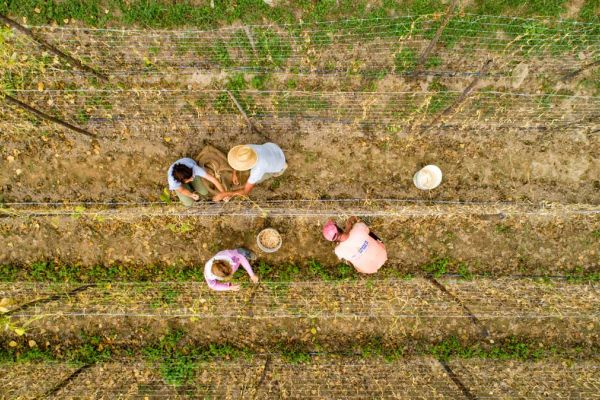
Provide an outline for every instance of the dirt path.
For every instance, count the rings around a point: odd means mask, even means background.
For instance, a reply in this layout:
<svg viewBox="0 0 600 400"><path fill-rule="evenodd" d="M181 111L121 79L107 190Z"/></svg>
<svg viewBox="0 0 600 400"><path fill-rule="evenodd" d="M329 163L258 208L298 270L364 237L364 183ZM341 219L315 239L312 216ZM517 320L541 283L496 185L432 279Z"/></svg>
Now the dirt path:
<svg viewBox="0 0 600 400"><path fill-rule="evenodd" d="M299 120L286 129L267 130L270 139L280 144L287 156L290 168L282 178L259 187L253 195L256 199L369 198L407 198L461 200L517 200L599 204L600 200L598 173L600 169L600 137L583 129L545 132L516 130L465 130L460 128L432 129L422 135L361 128L340 124L322 123ZM3 145L0 149L0 185L5 202L32 201L156 201L166 184L166 171L171 162L182 156L192 156L198 153L204 143L210 143L225 150L235 143L259 143L266 140L255 134L249 134L243 122L234 118L228 122L206 121L192 129L180 126L172 130L165 126L163 130L154 128L141 137L126 135L121 138L96 142L48 129L46 134L25 135L26 129L2 130ZM433 192L421 192L412 185L412 176L419 168L430 163L438 164L445 174L443 184Z"/></svg>
<svg viewBox="0 0 600 400"><path fill-rule="evenodd" d="M464 394L464 389L478 398L490 395L544 399L549 392L558 396L587 398L594 397L596 359L565 362L559 358L534 362L510 360L452 360L448 362L449 372L436 359L429 357L406 357L392 361L379 357L364 358L352 356L319 355L299 364L280 357L257 357L251 360L232 359L207 362L190 361L191 370L168 374L165 366L131 357L102 363L90 368L65 385L56 395L61 398L98 397L112 397L129 396L154 398L171 397L203 397L236 398L256 396L260 398L309 398L316 390L321 398L377 397L401 399L425 398L454 399ZM66 373L74 370L68 363L28 363L2 365L2 384L10 397L41 396L54 386L64 382ZM455 375L463 389L452 380L451 373Z"/></svg>
<svg viewBox="0 0 600 400"><path fill-rule="evenodd" d="M337 264L331 245L321 238L320 227L329 216L338 216L341 224L344 215L362 215L376 233L386 241L390 267L404 273L420 272L422 265L442 256L464 264L473 272L499 274L563 274L578 267L592 271L598 271L599 256L597 242L600 223L598 214L577 214L574 208L555 208L544 211L522 206L484 206L472 208L456 205L423 206L419 205L376 206L372 204L317 204L313 206L293 206L296 215L284 216L291 211L288 206L257 207L252 214L247 214L247 206L231 203L225 209L215 209L208 203L206 207L180 212L171 207L129 208L113 210L87 208L47 209L28 214L16 209L6 211L17 212L17 217L0 219L0 243L5 250L1 255L0 263L24 265L46 260L85 267L119 265L128 266L159 265L200 266L217 251L243 245L257 251L255 235L262 229L269 226L278 229L283 234L283 247L277 253L260 255L267 263L278 264L291 261L301 264L312 258L328 266ZM51 213L47 216L34 216L37 212ZM213 216L201 214L209 211ZM232 216L219 216L224 212ZM265 218L271 212L274 216Z"/></svg>
<svg viewBox="0 0 600 400"><path fill-rule="evenodd" d="M103 283L63 298L29 307L6 305L17 310L9 314L10 323L19 326L25 323L28 338L40 343L61 341L75 346L87 337L100 337L109 332L113 345L131 343L132 348L158 340L170 331L184 330L186 341L193 343L235 343L239 346L258 349L286 341L336 351L352 348L352 343L367 343L374 338L381 338L382 344L397 347L403 342L432 343L454 336L467 343L475 343L482 339L500 341L516 337L560 347L579 345L598 346L598 289L592 285L575 285L564 282L549 283L525 279L478 279L467 282L441 278L435 285L425 278L407 280L267 283L232 293L212 292L204 282L192 283ZM11 300L13 291L19 293L31 288L40 291L42 284L14 283L0 288L2 297ZM439 290L438 284L446 289Z"/></svg>

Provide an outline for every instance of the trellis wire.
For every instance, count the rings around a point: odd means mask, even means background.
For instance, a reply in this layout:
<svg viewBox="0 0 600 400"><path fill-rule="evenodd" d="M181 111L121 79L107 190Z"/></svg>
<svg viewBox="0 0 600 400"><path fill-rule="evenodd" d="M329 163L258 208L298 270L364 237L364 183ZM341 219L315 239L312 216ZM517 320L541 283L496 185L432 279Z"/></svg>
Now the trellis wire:
<svg viewBox="0 0 600 400"><path fill-rule="evenodd" d="M239 112L232 103L226 92L221 90L117 90L39 91L21 90L15 92L15 96L32 106L51 114L59 114L64 120L90 128L109 130L126 128L133 131L155 129L163 129L165 123L188 127L200 126L212 118L222 118L227 115L238 116ZM334 123L355 124L371 123L379 125L392 124L411 125L428 124L459 95L459 91L421 92L318 92L271 90L242 90L233 92L249 117L268 124L285 124L288 119L323 119ZM530 126L539 122L549 126L588 125L600 116L600 97L547 94L510 93L494 91L484 91L472 94L453 114L444 119L467 126L477 126L488 124ZM142 125L136 121L146 121Z"/></svg>
<svg viewBox="0 0 600 400"><path fill-rule="evenodd" d="M386 61L385 70L396 71L391 55L399 49L406 46L418 36L423 36L420 43L425 43L438 22L430 16L404 16L374 21L348 20L332 22L327 25L297 25L292 29L275 28L271 25L236 27L210 31L144 31L120 29L104 29L39 27L35 28L49 36L58 35L55 42L73 46L79 56L84 56L86 51L95 51L89 47L101 46L100 54L92 54L106 71L114 75L130 75L132 70L144 72L144 57L153 59L150 63L186 68L190 65L214 67L208 59L215 56L211 51L222 51L221 68L238 68L251 65L268 70L279 70L305 63L305 58L315 56L306 50L315 46L334 44L341 46L345 40L353 47L360 43L370 50L369 57L359 56L363 61ZM481 50L495 47L512 62L516 60L527 61L532 51L560 50L577 56L584 47L597 55L600 32L593 24L570 24L563 21L520 20L520 25L495 22L492 17L463 16L452 18L443 35L441 41L474 43ZM364 40L377 35L379 42L392 35L395 39L383 45L381 54L390 57L372 56L379 51ZM199 65L197 56L183 57L193 46L207 47L206 60ZM253 36L266 42L260 42L259 57L266 59L260 62L246 35L245 29L254 30ZM181 53L175 57L155 54L152 38L160 40L160 45L167 48L166 53L177 51ZM560 64L561 68L576 69L581 65L577 57L569 60L563 54ZM497 59L496 67L507 73L511 67ZM334 27L336 23L341 33L323 32L323 26ZM521 29L511 37L504 37L497 35L498 30L510 34L516 29ZM129 58L120 64L114 64L119 58L116 53ZM321 34L324 39L314 38L308 42L304 38ZM474 24L485 24L488 30L477 26L473 29L468 27ZM274 52L282 51L286 54L274 54L276 60L268 57ZM145 42L153 44L144 49L139 49ZM400 61L407 56L400 53L396 56ZM346 55L343 59L346 66L351 59ZM210 50L215 43L222 50ZM222 49L235 53L225 56ZM526 21L534 22L538 25L528 26ZM451 55L463 49L454 48ZM128 39L122 47L117 44ZM109 38L99 37L100 32ZM419 44L413 51L419 51ZM86 34L90 39L86 43ZM74 35L70 40L67 35ZM118 65L127 66L120 69ZM206 46L201 45L204 39Z"/></svg>
<svg viewBox="0 0 600 400"><path fill-rule="evenodd" d="M99 284L71 296L66 295L48 303L28 307L11 315L16 318L61 316L76 317L200 318L211 319L243 318L257 319L306 318L336 319L341 318L464 319L472 318L424 279L405 281L391 279L379 281L293 282L265 283L254 289L234 293L229 296L220 296L211 291L204 282L172 283L113 283ZM556 283L550 288L528 279L514 279L501 278L493 280L480 279L472 282L445 281L445 286L480 319L540 319L571 318L597 321L600 316L599 288L593 285L571 285L567 283ZM57 293L56 289L47 292L44 287L17 283L1 289L1 297L14 298L16 293L21 301ZM164 296L171 296L169 301L164 300ZM32 291L21 290L20 285Z"/></svg>
<svg viewBox="0 0 600 400"><path fill-rule="evenodd" d="M459 202L418 199L403 200L389 199L342 199L341 201L333 200L284 200L272 202L266 201L235 202L223 203L201 202L190 208L170 207L163 206L159 203L148 203L149 207L134 207L123 209L111 209L112 203L105 203L106 208L89 209L75 204L62 203L43 208L23 209L19 207L0 209L0 215L16 217L86 216L122 219L129 218L158 217L224 217L228 216L259 217L318 217L322 218L335 216L340 217L354 215L361 217L423 217L457 215L497 215L501 217L508 216L551 216L600 215L600 209L592 205L564 205L553 203L542 203L537 205L485 202Z"/></svg>
<svg viewBox="0 0 600 400"><path fill-rule="evenodd" d="M261 378L267 354L255 362L223 361L203 362L189 361L195 363L189 371L166 370L170 364L168 360L158 361L117 360L98 364L85 372L85 378L78 378L60 392L65 397L76 395L88 396L92 394L116 397L120 394L140 398L147 396L154 398L179 396L202 395L232 396L234 392L257 393L269 393L275 390L279 396L283 389L288 396L296 395L304 398L323 397L365 398L379 395L394 398L400 393L417 395L445 396L455 399L459 392L435 359L422 357L375 363L371 361L359 362L352 358L343 358L334 362L327 359L320 361L313 360L298 365L276 358L269 362L265 377ZM448 362L454 368L458 368L463 376L482 377L477 382L470 380L470 388L490 393L492 381L498 377L488 372L509 373L518 369L520 379L516 381L530 396L538 392L544 397L544 389L559 390L574 398L586 398L578 396L593 396L596 392L593 378L598 368L590 362L576 361L567 363L545 360L537 362L483 360L480 364L465 360ZM506 385L494 388L494 393L517 395L519 387ZM9 373L12 382L26 381L31 373ZM110 379L95 379L96 385L92 390L85 382L91 379L110 375ZM48 371L48 379L54 379L57 369ZM531 388L531 381L537 382L541 387ZM37 379L34 370L31 379ZM65 364L53 364L59 366L70 367Z"/></svg>

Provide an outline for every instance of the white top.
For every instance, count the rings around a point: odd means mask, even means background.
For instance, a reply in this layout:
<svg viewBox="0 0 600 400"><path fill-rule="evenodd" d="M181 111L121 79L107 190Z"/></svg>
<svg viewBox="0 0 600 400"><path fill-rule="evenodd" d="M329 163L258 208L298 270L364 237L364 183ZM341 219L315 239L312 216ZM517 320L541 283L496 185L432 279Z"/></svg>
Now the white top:
<svg viewBox="0 0 600 400"><path fill-rule="evenodd" d="M263 178L264 174L271 173L279 173L284 170L286 163L284 154L281 148L277 145L273 143L266 143L262 145L248 144L257 154L257 163L251 170L250 175L247 182L251 184L255 184Z"/></svg>
<svg viewBox="0 0 600 400"><path fill-rule="evenodd" d="M181 187L182 183L177 181L172 174L173 168L175 164L182 164L192 169L192 178L195 178L197 176L202 177L206 177L207 175L206 171L202 168L198 166L198 165L193 159L187 158L183 158L178 160L169 167L168 174L168 181L170 190L175 190Z"/></svg>

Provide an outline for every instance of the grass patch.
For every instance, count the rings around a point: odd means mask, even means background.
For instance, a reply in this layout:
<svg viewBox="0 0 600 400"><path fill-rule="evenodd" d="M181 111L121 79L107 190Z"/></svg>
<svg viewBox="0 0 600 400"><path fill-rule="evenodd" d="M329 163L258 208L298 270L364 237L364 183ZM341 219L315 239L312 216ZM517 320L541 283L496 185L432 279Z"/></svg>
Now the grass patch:
<svg viewBox="0 0 600 400"><path fill-rule="evenodd" d="M268 83L271 77L267 74L257 74L252 77L250 83L251 87L257 90L266 90L268 86Z"/></svg>
<svg viewBox="0 0 600 400"><path fill-rule="evenodd" d="M512 233L512 231L511 227L503 224L497 224L496 223L495 228L496 233L501 234L508 234Z"/></svg>
<svg viewBox="0 0 600 400"><path fill-rule="evenodd" d="M314 260L309 260L307 264L309 272L312 276L324 281L328 281L332 280L332 277L329 272L328 269L318 262Z"/></svg>
<svg viewBox="0 0 600 400"><path fill-rule="evenodd" d="M536 346L531 342L512 337L496 345L482 344L463 345L456 337L450 337L426 349L424 352L442 360L447 360L451 358L476 358L502 360L530 360L534 361L557 353L557 348L547 348Z"/></svg>
<svg viewBox="0 0 600 400"><path fill-rule="evenodd" d="M395 69L396 73L399 73L408 71L412 71L415 69L417 61L417 54L413 49L409 48L402 48L395 56L394 61Z"/></svg>
<svg viewBox="0 0 600 400"><path fill-rule="evenodd" d="M218 65L222 67L229 67L233 65L233 62L230 55L225 42L221 40L219 40L211 47L210 54L212 61Z"/></svg>
<svg viewBox="0 0 600 400"><path fill-rule="evenodd" d="M473 275L466 264L462 263L458 265L458 273L462 279L467 280L473 280Z"/></svg>
<svg viewBox="0 0 600 400"><path fill-rule="evenodd" d="M292 282L298 280L300 272L300 268L296 264L292 263L284 263L280 268L279 276L279 280L286 282Z"/></svg>
<svg viewBox="0 0 600 400"><path fill-rule="evenodd" d="M54 22L63 25L68 20L74 19L90 26L134 25L143 27L166 28L189 26L204 28L212 28L237 21L248 24L257 24L266 21L278 23L290 23L301 19L307 22L314 22L345 17L373 18L389 16L393 14L404 15L419 13L429 13L442 10L444 6L440 1L430 0L416 0L408 2L383 1L380 5L367 9L368 0L325 0L317 2L302 0L289 4L285 2L272 8L260 0L229 0L215 1L213 9L207 1L200 5L193 1L167 2L160 0L85 0L5 0L0 5L0 12L20 17L27 17L28 23L39 24L48 24Z"/></svg>
<svg viewBox="0 0 600 400"><path fill-rule="evenodd" d="M24 342L16 347L10 347L4 342L0 348L0 364L40 362L63 362L81 364L92 364L117 360L123 357L141 357L153 366L157 367L165 381L176 386L182 386L196 378L197 367L200 363L249 360L255 357L265 355L263 351L252 348L237 347L227 343L217 344L198 344L187 338L183 330L172 330L160 339L143 347L129 347L125 344L113 344L98 337L81 336L82 343L65 348L61 346L49 346L45 348L29 347ZM438 342L430 344L422 342L402 343L385 341L378 337L352 344L347 350L320 352L324 344L317 342L308 345L291 341L275 342L268 345L269 353L275 357L280 357L290 364L306 364L312 362L313 358L330 355L350 356L365 359L381 359L391 362L407 357L422 356L432 356L440 360L463 359L481 359L535 361L551 358L576 359L597 354L598 345L582 347L576 345L563 347L547 346L525 338L515 337L500 339L494 343L486 342L463 342L456 337L450 336Z"/></svg>
<svg viewBox="0 0 600 400"><path fill-rule="evenodd" d="M565 277L569 283L574 283L578 284L583 283L595 283L600 282L600 272L585 272L582 267L578 267L573 270L568 272Z"/></svg>
<svg viewBox="0 0 600 400"><path fill-rule="evenodd" d="M428 89L432 92L437 92L430 97L427 112L431 114L435 114L444 110L452 104L454 100L457 96L457 93L447 92L448 88L442 84L436 79L431 82Z"/></svg>
<svg viewBox="0 0 600 400"><path fill-rule="evenodd" d="M10 265L0 265L0 281L10 282L19 281L54 282L75 283L128 281L203 281L203 267L172 265L168 266L158 265L148 265L132 268L122 265L83 267L75 265L61 265L50 262L37 262L26 266Z"/></svg>
<svg viewBox="0 0 600 400"><path fill-rule="evenodd" d="M297 365L300 364L307 364L312 361L312 357L311 353L304 349L281 345L277 348L282 358L288 363Z"/></svg>
<svg viewBox="0 0 600 400"><path fill-rule="evenodd" d="M496 0L492 1L486 0L475 0L470 11L479 14L502 15L525 16L547 16L558 17L561 13L565 11L565 7L566 0L530 0L525 2L518 0Z"/></svg>
<svg viewBox="0 0 600 400"><path fill-rule="evenodd" d="M256 60L256 66L261 66L270 65L274 67L281 67L293 52L288 42L283 40L277 33L270 29L255 28L253 32L258 60Z"/></svg>
<svg viewBox="0 0 600 400"><path fill-rule="evenodd" d="M586 0L583 6L581 7L579 15L580 19L590 22L600 22L600 1L596 0Z"/></svg>
<svg viewBox="0 0 600 400"><path fill-rule="evenodd" d="M439 278L440 277L448 272L448 266L450 262L450 258L441 258L423 266L423 270L429 275L435 278Z"/></svg>
<svg viewBox="0 0 600 400"><path fill-rule="evenodd" d="M201 362L213 361L218 359L249 358L253 354L248 350L242 349L238 349L228 344L210 344L206 346L197 346L187 342L185 332L181 330L173 330L169 332L156 343L149 345L142 349L142 353L145 359L153 363L158 363L160 373L165 381L169 384L176 386L181 386L191 382L195 376L198 364Z"/></svg>
<svg viewBox="0 0 600 400"><path fill-rule="evenodd" d="M203 265L194 266L180 265L117 265L84 267L76 265L57 264L48 261L34 263L27 265L0 265L0 282L14 282L18 281L64 283L140 282L204 282ZM349 264L325 265L315 260L300 262L287 262L277 265L272 265L261 260L253 268L262 281L282 282L305 281L345 281L366 278ZM392 279L410 280L423 275L429 275L438 278L448 274L458 274L462 279L470 280L482 277L489 278L494 276L487 273L471 271L465 263L445 257L435 259L421 267L421 274L402 271L392 267L383 267L377 275L368 277L369 281ZM591 272L579 267L564 274L563 278L572 283L599 282L600 272ZM175 299L176 294L165 293L161 301L167 304ZM554 278L556 274L550 274L548 278Z"/></svg>
<svg viewBox="0 0 600 400"><path fill-rule="evenodd" d="M176 330L170 332L160 339L159 343L152 346L149 346L143 349L143 353L148 360L159 364L159 368L162 378L169 384L176 386L180 386L191 381L195 373L196 367L196 362L189 355L184 353L179 347L179 343L184 335L183 331Z"/></svg>
<svg viewBox="0 0 600 400"><path fill-rule="evenodd" d="M330 105L327 100L318 96L308 95L281 95L274 103L276 110L285 115L293 116L302 114L309 111L318 111L328 109Z"/></svg>

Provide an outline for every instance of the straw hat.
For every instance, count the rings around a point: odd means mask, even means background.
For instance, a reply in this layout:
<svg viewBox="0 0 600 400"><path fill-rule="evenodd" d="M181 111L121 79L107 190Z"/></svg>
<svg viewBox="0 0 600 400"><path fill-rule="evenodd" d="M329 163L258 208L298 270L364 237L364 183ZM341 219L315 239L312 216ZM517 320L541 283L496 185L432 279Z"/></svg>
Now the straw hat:
<svg viewBox="0 0 600 400"><path fill-rule="evenodd" d="M246 145L237 145L230 150L227 157L228 162L231 167L236 170L241 171L245 171L250 169L256 165L258 158L257 154L250 146Z"/></svg>
<svg viewBox="0 0 600 400"><path fill-rule="evenodd" d="M413 180L416 187L422 190L430 190L436 188L441 183L442 179L442 172L438 166L432 165L427 165L420 170L414 175Z"/></svg>

